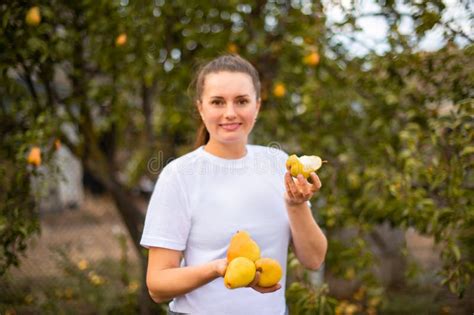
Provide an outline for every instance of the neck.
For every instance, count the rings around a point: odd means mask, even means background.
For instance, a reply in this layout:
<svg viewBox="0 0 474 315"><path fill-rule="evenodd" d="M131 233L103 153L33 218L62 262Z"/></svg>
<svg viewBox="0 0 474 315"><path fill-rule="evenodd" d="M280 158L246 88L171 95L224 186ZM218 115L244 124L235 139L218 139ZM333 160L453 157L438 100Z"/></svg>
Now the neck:
<svg viewBox="0 0 474 315"><path fill-rule="evenodd" d="M208 143L204 146L204 150L218 157L226 159L238 159L243 157L247 154L246 143L225 144L213 141L210 139Z"/></svg>

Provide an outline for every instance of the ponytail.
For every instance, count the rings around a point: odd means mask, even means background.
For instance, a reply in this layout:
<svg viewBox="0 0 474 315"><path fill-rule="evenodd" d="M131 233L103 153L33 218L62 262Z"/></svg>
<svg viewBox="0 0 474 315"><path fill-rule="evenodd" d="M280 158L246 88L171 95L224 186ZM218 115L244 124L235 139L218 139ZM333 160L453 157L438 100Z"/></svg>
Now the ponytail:
<svg viewBox="0 0 474 315"><path fill-rule="evenodd" d="M202 120L200 120L200 124L197 131L196 138L194 146L195 150L196 149L201 146L207 144L210 138L210 135Z"/></svg>

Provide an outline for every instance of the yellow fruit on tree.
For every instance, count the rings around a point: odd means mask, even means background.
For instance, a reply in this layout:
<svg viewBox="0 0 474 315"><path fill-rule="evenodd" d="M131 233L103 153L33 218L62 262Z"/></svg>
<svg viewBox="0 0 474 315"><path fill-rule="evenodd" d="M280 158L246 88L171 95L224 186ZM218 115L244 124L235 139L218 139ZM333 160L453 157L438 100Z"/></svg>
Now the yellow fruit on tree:
<svg viewBox="0 0 474 315"><path fill-rule="evenodd" d="M41 21L41 17L40 10L38 6L33 6L35 7L31 7L27 12L26 17L25 19L27 24L31 26L35 26L39 25Z"/></svg>
<svg viewBox="0 0 474 315"><path fill-rule="evenodd" d="M116 37L116 38L115 42L116 46L122 46L126 44L127 40L127 34L125 33L123 33Z"/></svg>
<svg viewBox="0 0 474 315"><path fill-rule="evenodd" d="M286 95L286 89L284 84L282 83L278 83L276 84L275 85L273 91L274 96L280 98Z"/></svg>
<svg viewBox="0 0 474 315"><path fill-rule="evenodd" d="M60 139L55 139L54 144L55 150L59 150L60 149L62 144L61 143Z"/></svg>
<svg viewBox="0 0 474 315"><path fill-rule="evenodd" d="M293 154L287 159L286 163L286 167L290 173L293 177L297 177L301 173L305 178L309 178L311 172L315 172L322 166L323 162L319 156L306 156L306 155L299 157Z"/></svg>
<svg viewBox="0 0 474 315"><path fill-rule="evenodd" d="M277 260L270 258L260 258L255 262L256 270L260 272L260 276L259 278L258 285L262 287L271 287L278 283L282 276L282 270L281 266Z"/></svg>
<svg viewBox="0 0 474 315"><path fill-rule="evenodd" d="M232 238L229 245L227 252L227 259L229 263L234 259L238 257L245 257L251 260L251 261L255 261L260 258L260 249L258 245L250 236L248 232L244 231L238 231Z"/></svg>
<svg viewBox="0 0 474 315"><path fill-rule="evenodd" d="M227 47L227 51L230 53L234 54L238 52L238 47L237 45L233 43L229 43Z"/></svg>
<svg viewBox="0 0 474 315"><path fill-rule="evenodd" d="M224 283L227 288L232 289L243 287L247 286L254 280L256 272L256 268L255 263L251 260L245 257L238 257L229 262L224 277Z"/></svg>
<svg viewBox="0 0 474 315"><path fill-rule="evenodd" d="M27 158L27 162L37 167L41 165L41 151L39 147L35 146L30 150L28 157Z"/></svg>
<svg viewBox="0 0 474 315"><path fill-rule="evenodd" d="M320 58L319 54L317 52L313 51L304 57L304 63L310 66L315 66L319 64Z"/></svg>

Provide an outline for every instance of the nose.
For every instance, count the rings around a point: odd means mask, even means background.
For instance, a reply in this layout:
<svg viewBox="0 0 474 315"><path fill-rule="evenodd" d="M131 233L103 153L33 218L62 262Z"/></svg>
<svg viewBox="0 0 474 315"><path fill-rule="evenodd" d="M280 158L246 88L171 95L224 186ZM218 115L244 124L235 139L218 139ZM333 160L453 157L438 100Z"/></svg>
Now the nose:
<svg viewBox="0 0 474 315"><path fill-rule="evenodd" d="M226 107L225 114L224 112L224 117L229 120L233 120L236 116L235 109L233 104L228 104Z"/></svg>

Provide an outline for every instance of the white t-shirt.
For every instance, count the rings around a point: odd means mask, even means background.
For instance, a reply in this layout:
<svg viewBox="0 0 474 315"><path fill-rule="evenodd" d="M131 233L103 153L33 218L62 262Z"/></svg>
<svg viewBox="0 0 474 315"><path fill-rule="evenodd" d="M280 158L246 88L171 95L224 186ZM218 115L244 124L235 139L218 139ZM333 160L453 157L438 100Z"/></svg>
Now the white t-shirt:
<svg viewBox="0 0 474 315"><path fill-rule="evenodd" d="M182 266L199 265L216 259L225 258L230 239L239 230L247 230L260 247L262 256L277 259L283 268L283 276L280 282L282 288L272 293L262 294L250 288L227 289L222 278L217 278L209 283L173 300L170 304L171 311L191 314L270 315L286 314L285 289L287 255L291 234L284 199L285 187L284 183L285 163L288 156L285 152L273 148L247 144L247 154L239 159L230 160L215 156L204 150L203 146L181 157L174 160L164 167L158 179L148 207L141 243L144 247L160 247L182 251L184 256Z"/></svg>

